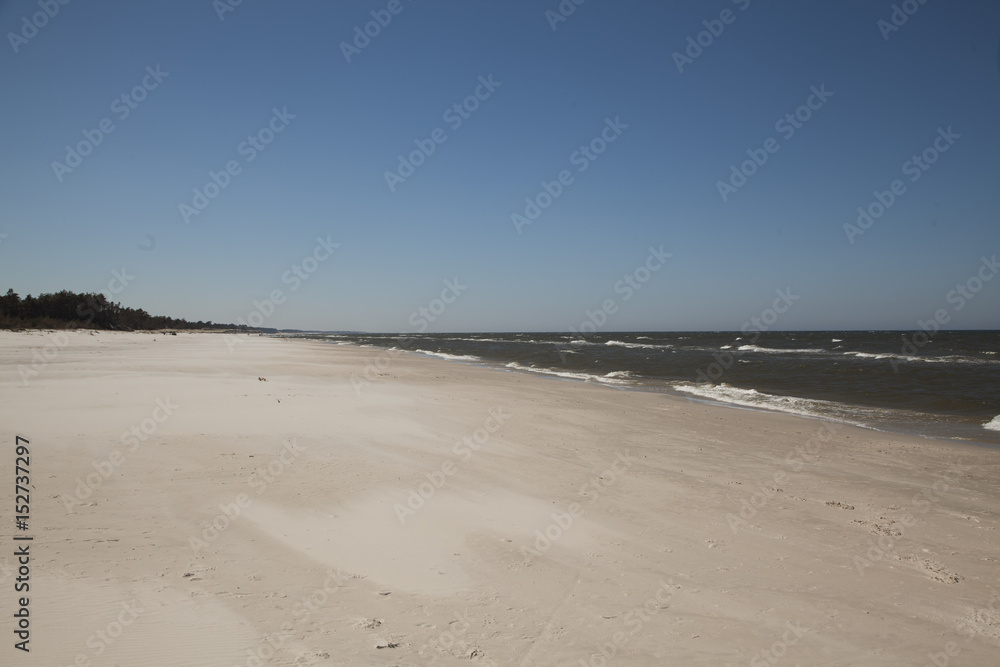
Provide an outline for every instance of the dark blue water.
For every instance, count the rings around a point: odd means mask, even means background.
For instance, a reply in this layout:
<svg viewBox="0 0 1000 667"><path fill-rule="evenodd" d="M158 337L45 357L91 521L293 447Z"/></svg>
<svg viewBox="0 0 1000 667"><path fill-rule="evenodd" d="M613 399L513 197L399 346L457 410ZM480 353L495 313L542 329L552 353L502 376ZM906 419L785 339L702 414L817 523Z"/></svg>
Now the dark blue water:
<svg viewBox="0 0 1000 667"><path fill-rule="evenodd" d="M887 430L1000 444L1000 331L937 332L932 337L922 332L873 331L869 332L711 332L572 334L532 333L506 334L332 334L317 336L331 342L410 350L453 360L626 388L667 392L691 398L832 419Z"/></svg>

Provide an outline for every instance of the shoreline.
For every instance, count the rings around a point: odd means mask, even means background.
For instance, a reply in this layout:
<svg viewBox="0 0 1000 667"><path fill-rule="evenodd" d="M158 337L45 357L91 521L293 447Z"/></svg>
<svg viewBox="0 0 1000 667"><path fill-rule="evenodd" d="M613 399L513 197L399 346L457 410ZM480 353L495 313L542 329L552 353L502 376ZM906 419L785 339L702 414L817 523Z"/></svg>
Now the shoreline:
<svg viewBox="0 0 1000 667"><path fill-rule="evenodd" d="M18 433L33 442L33 526L32 652L47 663L72 664L77 657L126 664L251 665L267 656L271 664L461 665L753 664L781 654L781 664L923 665L940 653L960 664L987 664L1000 646L1000 593L990 590L998 575L1000 453L968 443L927 440L772 412L726 409L656 392L601 390L591 382L541 383L529 373L508 373L414 354L399 355L359 390L350 382L372 353L361 347L275 337L244 336L234 346L217 337L180 332L155 342L144 334L94 333L67 343L25 386L16 372L42 346L38 337L0 332L0 415L8 442ZM100 656L87 642L123 614L123 604L138 614Z"/></svg>
<svg viewBox="0 0 1000 667"><path fill-rule="evenodd" d="M359 349L375 349L391 354L396 351L493 370L520 373L629 391L656 393L693 402L725 408L732 408L772 414L783 414L824 421L830 421L882 433L910 436L932 441L969 443L988 448L1000 449L1000 441L985 439L986 435L975 437L927 432L926 425L917 422L881 423L877 425L846 417L838 417L801 411L785 410L775 407L747 405L736 402L728 402L723 398L712 398L683 391L667 383L662 385L603 381L595 375L596 380L562 375L551 369L533 369L525 367L513 367L500 361L491 361L483 358L463 359L456 355L443 356L439 353L398 348L394 346L390 348L345 341L336 341L302 338L332 345L349 345ZM840 405L855 409L869 407L845 402L834 402ZM775 397L785 397L803 400L812 400L792 395L766 394ZM274 336L278 338L295 339L294 335ZM966 425L970 433L976 432L971 423ZM986 428L984 423L978 428Z"/></svg>

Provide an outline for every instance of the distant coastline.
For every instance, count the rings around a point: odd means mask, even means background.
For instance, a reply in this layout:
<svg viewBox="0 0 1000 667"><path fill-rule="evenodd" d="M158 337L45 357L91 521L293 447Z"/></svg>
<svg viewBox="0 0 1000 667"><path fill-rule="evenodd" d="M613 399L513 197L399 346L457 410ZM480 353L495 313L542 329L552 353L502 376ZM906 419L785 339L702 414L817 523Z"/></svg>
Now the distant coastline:
<svg viewBox="0 0 1000 667"><path fill-rule="evenodd" d="M278 333L277 329L251 327L247 325L215 323L211 321L190 322L185 319L151 315L143 309L134 309L108 300L103 293L76 293L66 290L54 293L43 293L35 297L29 294L22 299L11 287L0 299L0 329L12 330L29 329L74 329L81 328L103 330L136 331L183 330L216 331L237 331L243 333Z"/></svg>

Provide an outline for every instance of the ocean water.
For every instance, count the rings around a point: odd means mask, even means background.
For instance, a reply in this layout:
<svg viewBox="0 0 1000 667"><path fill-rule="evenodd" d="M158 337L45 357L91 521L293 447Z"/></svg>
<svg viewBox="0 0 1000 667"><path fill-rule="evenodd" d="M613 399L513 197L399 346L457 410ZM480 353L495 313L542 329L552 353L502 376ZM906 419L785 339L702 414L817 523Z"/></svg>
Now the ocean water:
<svg viewBox="0 0 1000 667"><path fill-rule="evenodd" d="M567 334L540 333L399 335L393 334L307 334L333 343L403 349L455 361L629 389L670 393L692 399L836 420L882 430L1000 445L1000 331L947 331L928 335L921 332L871 331L863 332L707 332Z"/></svg>

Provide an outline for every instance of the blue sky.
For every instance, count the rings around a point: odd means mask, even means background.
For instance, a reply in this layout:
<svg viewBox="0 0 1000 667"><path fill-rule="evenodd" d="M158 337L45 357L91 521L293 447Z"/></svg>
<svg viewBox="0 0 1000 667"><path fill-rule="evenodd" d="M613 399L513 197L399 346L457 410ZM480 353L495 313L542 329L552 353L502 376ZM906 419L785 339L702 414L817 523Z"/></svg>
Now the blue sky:
<svg viewBox="0 0 1000 667"><path fill-rule="evenodd" d="M244 1L222 13L229 0L177 0L165 3L0 1L0 118L0 286L24 294L63 290L104 291L122 304L186 319L231 322L263 310L265 327L414 332L411 315L440 297L446 279L465 287L427 329L431 331L571 330L610 299L615 303L603 330L734 330L770 306L780 288L799 297L773 326L782 329L909 329L944 308L953 328L1000 328L1000 279L985 281L960 310L948 294L983 271L982 260L1000 252L1000 4L991 1L903 2L912 12L890 31L894 3L865 1L563 2L564 21L557 0L534 2L318 2ZM628 298L614 287L661 246L673 256ZM512 222L564 169L571 180L530 225ZM903 192L860 234L844 230L898 178ZM402 182L385 178L418 143L435 148ZM768 158L723 199L719 186L749 155ZM182 213L212 179L226 183L197 215ZM317 247L317 237L339 245L327 259L293 272ZM927 149L936 160L913 181L903 164ZM390 20L347 55L343 46L379 17ZM775 123L797 111L803 119L791 135ZM678 58L699 35L704 46L678 68ZM90 153L68 170L67 145ZM283 297L272 311L264 302L275 289Z"/></svg>

